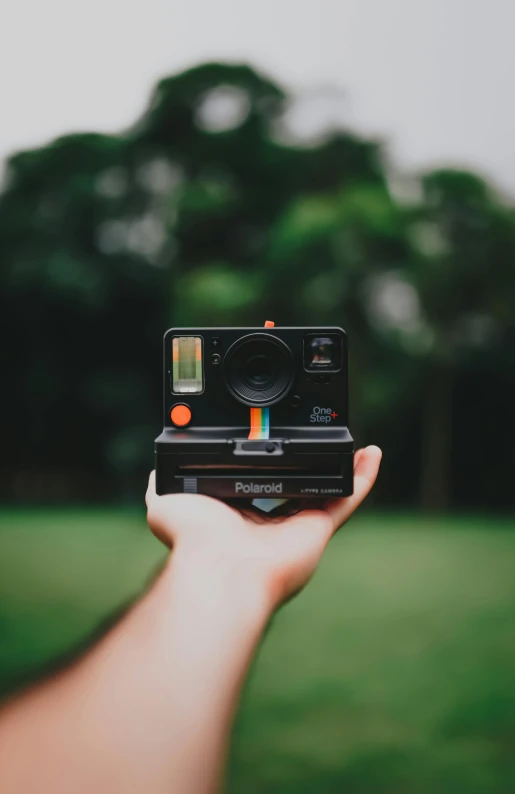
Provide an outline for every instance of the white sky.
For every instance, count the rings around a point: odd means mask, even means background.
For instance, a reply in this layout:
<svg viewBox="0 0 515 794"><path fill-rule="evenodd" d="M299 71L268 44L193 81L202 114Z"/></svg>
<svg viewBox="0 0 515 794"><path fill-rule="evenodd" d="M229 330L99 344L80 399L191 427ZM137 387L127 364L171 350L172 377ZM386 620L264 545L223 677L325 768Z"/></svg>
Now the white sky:
<svg viewBox="0 0 515 794"><path fill-rule="evenodd" d="M0 160L13 151L41 144L58 135L77 130L115 131L131 123L141 112L156 79L206 59L250 62L297 91L324 86L337 86L346 91L343 119L352 127L387 139L395 160L404 168L421 168L438 163L468 165L492 177L515 196L515 3L511 0L258 0L90 0L76 4L65 0L13 0L0 6Z"/></svg>

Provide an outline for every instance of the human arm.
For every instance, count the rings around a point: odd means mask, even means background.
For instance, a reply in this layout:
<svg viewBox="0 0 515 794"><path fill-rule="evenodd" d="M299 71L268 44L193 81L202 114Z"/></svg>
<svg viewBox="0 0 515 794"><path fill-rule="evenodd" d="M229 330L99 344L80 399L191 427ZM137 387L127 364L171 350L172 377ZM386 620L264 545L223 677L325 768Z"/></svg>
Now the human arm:
<svg viewBox="0 0 515 794"><path fill-rule="evenodd" d="M283 519L266 518L252 511L238 511L220 502L202 496L156 496L152 477L147 497L149 527L173 551L161 575L149 592L93 650L64 672L30 691L0 711L0 794L90 794L141 794L213 794L219 790L230 730L240 690L255 649L273 611L308 582L333 532L350 516L372 487L380 463L380 451L372 447L355 454L355 496L329 503L324 509L307 510Z"/></svg>

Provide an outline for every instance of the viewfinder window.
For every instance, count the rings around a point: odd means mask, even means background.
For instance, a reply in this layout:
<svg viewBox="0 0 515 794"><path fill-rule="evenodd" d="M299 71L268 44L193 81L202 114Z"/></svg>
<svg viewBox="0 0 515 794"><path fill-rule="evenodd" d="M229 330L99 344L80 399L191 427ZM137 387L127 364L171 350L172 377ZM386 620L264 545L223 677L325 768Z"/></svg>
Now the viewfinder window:
<svg viewBox="0 0 515 794"><path fill-rule="evenodd" d="M179 337L174 337L172 341L172 392L178 394L189 394L202 393L203 389L203 371L202 348L202 337L186 336Z"/></svg>
<svg viewBox="0 0 515 794"><path fill-rule="evenodd" d="M313 334L305 337L304 344L304 361L306 369L312 371L322 370L333 371L339 370L341 366L341 340L339 336L335 335L317 335Z"/></svg>

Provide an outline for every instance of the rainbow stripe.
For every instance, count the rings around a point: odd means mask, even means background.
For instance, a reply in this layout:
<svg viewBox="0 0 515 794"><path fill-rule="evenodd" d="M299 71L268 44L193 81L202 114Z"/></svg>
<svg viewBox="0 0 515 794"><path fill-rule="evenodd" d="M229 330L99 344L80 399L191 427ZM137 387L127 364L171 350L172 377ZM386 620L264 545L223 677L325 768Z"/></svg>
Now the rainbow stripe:
<svg viewBox="0 0 515 794"><path fill-rule="evenodd" d="M250 432L248 438L251 439L268 439L270 431L270 415L269 408L262 408L252 407L250 410Z"/></svg>

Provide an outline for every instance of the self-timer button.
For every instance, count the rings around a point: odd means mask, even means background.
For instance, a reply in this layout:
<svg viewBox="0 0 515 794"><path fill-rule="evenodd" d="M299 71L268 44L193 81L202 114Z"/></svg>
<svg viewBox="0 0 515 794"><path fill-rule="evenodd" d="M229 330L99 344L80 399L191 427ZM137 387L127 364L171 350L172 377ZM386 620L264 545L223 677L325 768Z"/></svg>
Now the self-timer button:
<svg viewBox="0 0 515 794"><path fill-rule="evenodd" d="M191 413L191 409L186 405L182 404L178 404L173 406L170 412L170 416L172 423L178 427L185 427L190 423L192 414Z"/></svg>

